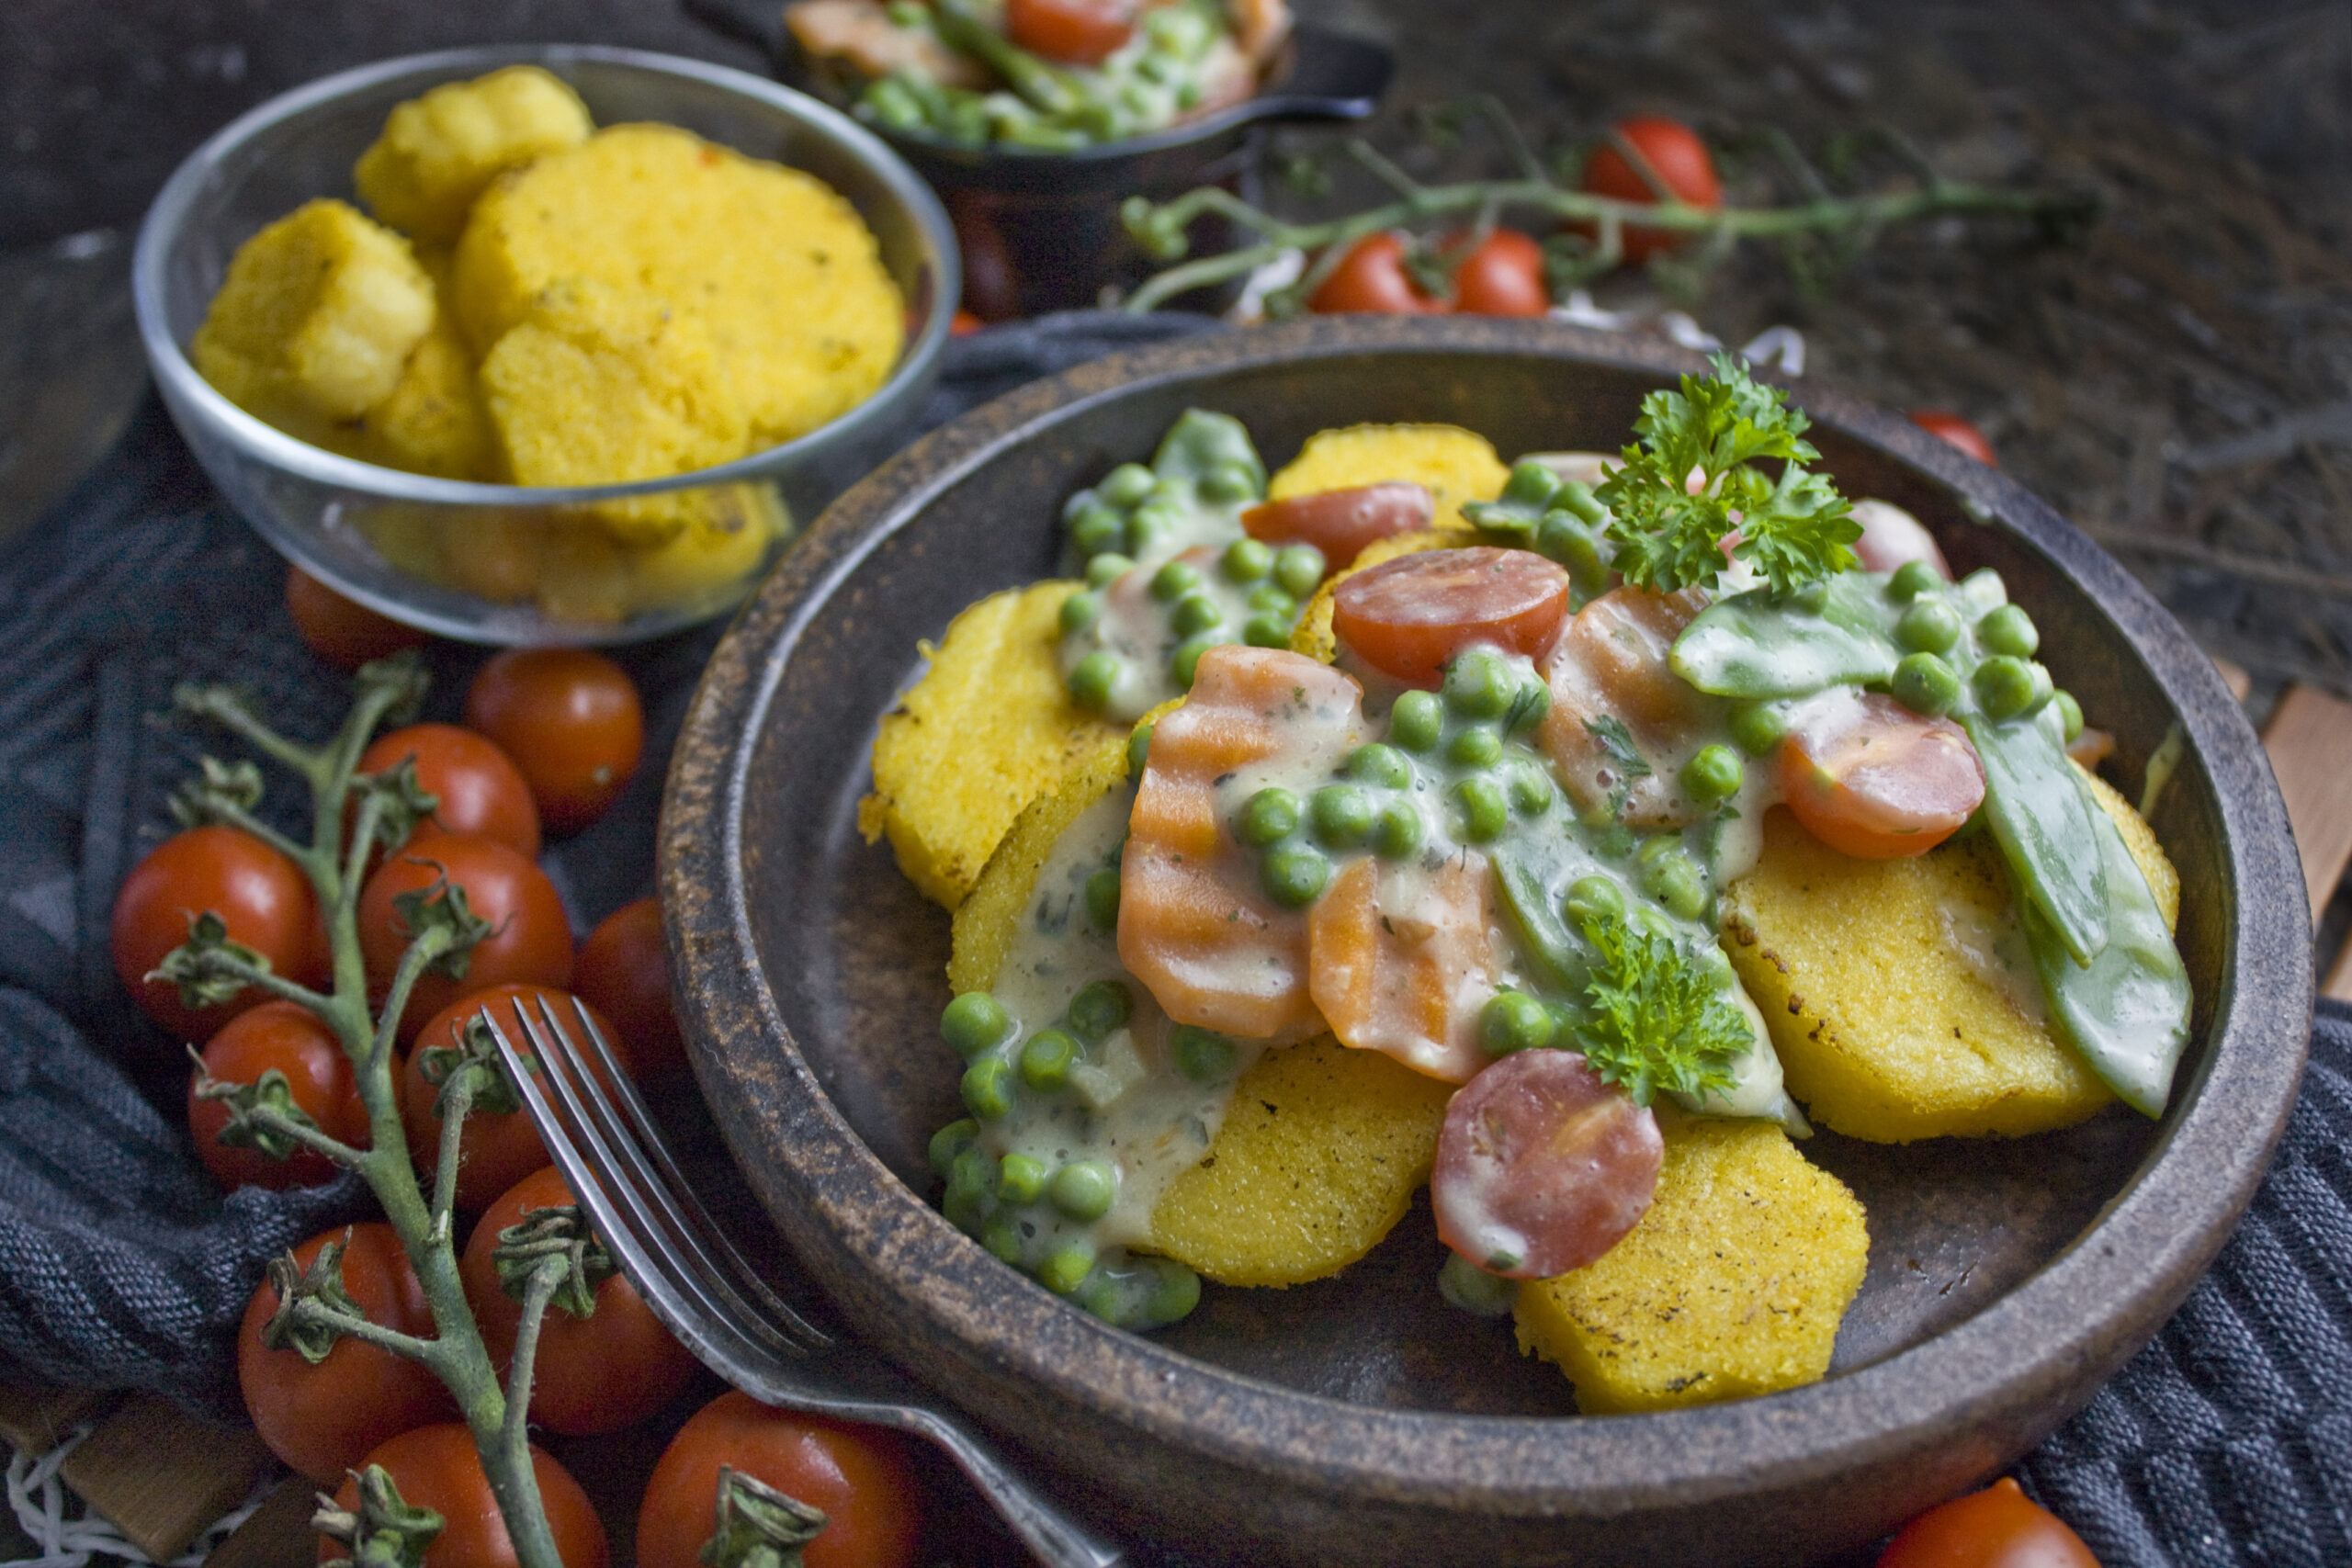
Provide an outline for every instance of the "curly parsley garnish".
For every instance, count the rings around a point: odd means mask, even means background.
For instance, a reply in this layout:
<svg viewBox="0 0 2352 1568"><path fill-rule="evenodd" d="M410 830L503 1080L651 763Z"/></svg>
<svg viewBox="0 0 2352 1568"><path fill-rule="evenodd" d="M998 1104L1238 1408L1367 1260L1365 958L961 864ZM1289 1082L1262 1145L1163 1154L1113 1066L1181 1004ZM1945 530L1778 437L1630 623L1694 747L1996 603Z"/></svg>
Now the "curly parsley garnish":
<svg viewBox="0 0 2352 1568"><path fill-rule="evenodd" d="M1755 1046L1747 1017L1725 998L1719 978L1668 933L1637 925L1623 913L1600 908L1585 914L1580 923L1596 956L1584 998L1590 1015L1575 1032L1588 1064L1602 1081L1623 1087L1637 1105L1648 1106L1659 1090L1696 1096L1733 1086L1732 1070Z"/></svg>
<svg viewBox="0 0 2352 1568"><path fill-rule="evenodd" d="M1849 568L1857 561L1849 547L1862 532L1831 480L1803 467L1820 454L1802 434L1810 423L1780 389L1756 383L1743 362L1722 353L1713 356L1713 378L1684 376L1679 392L1656 391L1645 398L1635 429L1642 444L1623 448L1623 462L1593 494L1613 513L1608 534L1618 547L1612 564L1628 582L1655 592L1713 584L1724 564L1720 542L1736 527L1742 536L1733 553L1757 569L1779 595ZM1785 464L1777 481L1748 465L1755 459L1777 459ZM1704 476L1699 493L1690 493L1685 482L1695 468Z"/></svg>

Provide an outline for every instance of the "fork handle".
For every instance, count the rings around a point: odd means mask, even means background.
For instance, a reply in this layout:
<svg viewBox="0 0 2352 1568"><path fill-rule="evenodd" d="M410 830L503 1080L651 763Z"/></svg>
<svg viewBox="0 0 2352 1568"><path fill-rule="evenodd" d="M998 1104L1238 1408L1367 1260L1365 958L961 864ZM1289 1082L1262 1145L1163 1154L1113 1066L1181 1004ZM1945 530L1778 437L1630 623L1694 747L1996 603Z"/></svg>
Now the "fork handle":
<svg viewBox="0 0 2352 1568"><path fill-rule="evenodd" d="M962 1423L934 1409L908 1410L910 1424L941 1447L989 1501L1012 1531L1046 1568L1123 1568L1126 1561L1123 1550L1095 1536L1001 1460L990 1443Z"/></svg>

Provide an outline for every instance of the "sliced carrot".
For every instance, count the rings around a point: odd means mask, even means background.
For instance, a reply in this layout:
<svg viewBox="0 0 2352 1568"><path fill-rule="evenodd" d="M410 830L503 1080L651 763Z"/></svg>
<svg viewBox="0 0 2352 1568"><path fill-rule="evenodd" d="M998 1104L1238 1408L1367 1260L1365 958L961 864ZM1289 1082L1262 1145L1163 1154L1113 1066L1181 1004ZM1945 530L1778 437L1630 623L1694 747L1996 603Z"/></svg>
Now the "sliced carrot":
<svg viewBox="0 0 2352 1568"><path fill-rule="evenodd" d="M1625 791L1625 821L1639 826L1668 826L1689 821L1694 814L1666 761L1721 705L1678 677L1667 662L1676 637L1708 601L1695 590L1662 596L1623 586L1591 601L1572 618L1544 663L1554 701L1539 733L1542 745L1558 766L1565 785L1581 807L1590 808ZM1592 725L1612 716L1621 724L1649 773L1634 770Z"/></svg>
<svg viewBox="0 0 2352 1568"><path fill-rule="evenodd" d="M1335 1034L1347 1046L1381 1052L1424 1074L1453 1083L1467 1082L1487 1061L1476 1039L1479 1013L1497 988L1486 908L1489 871L1482 856L1466 855L1449 860L1433 874L1413 866L1385 876L1382 863L1364 857L1344 867L1308 914L1310 995Z"/></svg>

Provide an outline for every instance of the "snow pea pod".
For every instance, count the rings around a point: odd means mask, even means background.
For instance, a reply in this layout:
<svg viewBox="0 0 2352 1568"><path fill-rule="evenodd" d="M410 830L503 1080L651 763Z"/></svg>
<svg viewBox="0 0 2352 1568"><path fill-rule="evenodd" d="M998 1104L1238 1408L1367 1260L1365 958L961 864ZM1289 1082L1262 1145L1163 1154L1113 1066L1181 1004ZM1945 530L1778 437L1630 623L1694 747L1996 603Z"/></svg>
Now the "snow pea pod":
<svg viewBox="0 0 2352 1568"><path fill-rule="evenodd" d="M2043 931L2075 966L2088 966L2109 941L2111 881L2094 833L2105 819L2052 726L2036 716L1996 722L1970 702L1953 713L1969 736L1984 771L1986 790L1983 810L2027 907L2041 918Z"/></svg>
<svg viewBox="0 0 2352 1568"><path fill-rule="evenodd" d="M1766 588L1749 590L1710 604L1678 637L1668 661L1676 673L1703 693L1739 699L1784 699L1809 695L1835 684L1862 684L1890 679L1903 652L1891 638L1893 617L1879 577L1849 571L1823 583L1819 614L1805 614Z"/></svg>
<svg viewBox="0 0 2352 1568"><path fill-rule="evenodd" d="M1561 874L1566 856L1544 856L1555 863L1539 863L1532 844L1518 848L1498 848L1489 852L1503 905L1531 959L1553 994L1578 998L1589 977L1590 963L1583 942L1571 933L1559 913L1550 885L1566 879ZM1568 848L1568 842L1555 840L1544 847Z"/></svg>
<svg viewBox="0 0 2352 1568"><path fill-rule="evenodd" d="M1000 73L1015 93L1044 114L1057 117L1074 115L1090 100L1080 85L1069 74L1018 46L986 24L970 0L933 0L933 24L941 39L952 48L980 60Z"/></svg>

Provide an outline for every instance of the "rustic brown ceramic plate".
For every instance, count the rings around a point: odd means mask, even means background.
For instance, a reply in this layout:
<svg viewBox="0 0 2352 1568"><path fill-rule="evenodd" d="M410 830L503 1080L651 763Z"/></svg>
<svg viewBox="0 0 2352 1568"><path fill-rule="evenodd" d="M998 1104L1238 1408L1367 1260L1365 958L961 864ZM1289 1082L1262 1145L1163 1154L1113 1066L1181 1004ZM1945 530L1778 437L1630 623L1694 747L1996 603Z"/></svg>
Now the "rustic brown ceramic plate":
<svg viewBox="0 0 2352 1568"><path fill-rule="evenodd" d="M1363 421L1449 421L1486 433L1503 453L1621 443L1642 394L1697 363L1662 346L1543 323L1362 319L1302 322L1137 351L1023 389L931 435L842 498L750 604L711 663L673 761L662 826L663 887L698 1074L732 1150L793 1249L877 1345L1069 1482L1073 1496L1124 1530L1217 1556L1374 1564L1796 1561L1866 1540L2018 1455L2075 1408L2160 1325L2220 1246L2259 1178L2296 1089L2308 1027L2312 979L2302 889L2281 806L2254 736L2205 657L2128 575L2017 484L1893 417L1808 384L1799 389L1827 466L1849 493L1891 499L1929 522L1957 569L1996 566L2044 631L2044 658L2120 744L2109 774L2132 794L2176 726L2187 742L2154 818L2185 881L2180 938L2196 991L2195 1042L2163 1122L2112 1110L2069 1134L1885 1148L1819 1134L1805 1152L1854 1187L1870 1210L1871 1264L1825 1382L1747 1403L1634 1417L1579 1418L1564 1378L1515 1354L1509 1327L1443 1308L1432 1285L1441 1255L1424 1207L1368 1258L1335 1280L1283 1292L1210 1289L1193 1318L1152 1339L1112 1330L996 1262L931 1208L923 1140L959 1111L955 1058L936 1040L949 924L853 826L877 718L918 669L915 647L978 595L1049 573L1062 499L1152 445L1188 405L1237 414L1276 466L1317 429Z"/></svg>

